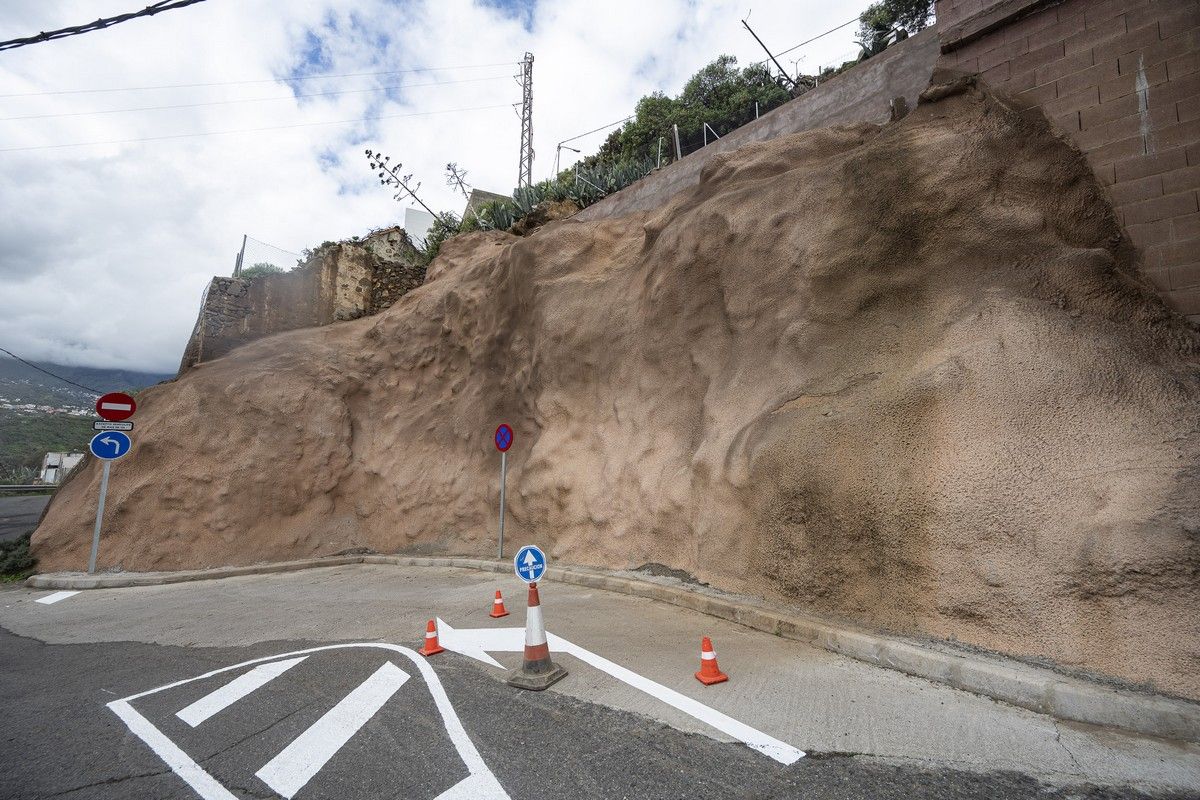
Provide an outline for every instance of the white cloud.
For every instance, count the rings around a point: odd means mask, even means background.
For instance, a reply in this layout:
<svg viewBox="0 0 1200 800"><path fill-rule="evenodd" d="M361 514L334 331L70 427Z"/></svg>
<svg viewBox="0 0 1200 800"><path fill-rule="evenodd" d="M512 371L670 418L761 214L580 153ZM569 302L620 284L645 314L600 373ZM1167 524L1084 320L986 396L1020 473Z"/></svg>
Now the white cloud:
<svg viewBox="0 0 1200 800"><path fill-rule="evenodd" d="M273 97L278 100L162 110L0 121L0 344L27 357L90 366L173 370L194 322L201 291L213 274L229 274L243 233L293 251L403 220L403 207L372 177L361 151L368 146L389 154L422 181L421 196L434 208L461 211L462 199L444 185L444 165L456 160L480 188L508 192L516 182L520 91L511 75L525 50L534 53L535 180L551 174L556 142L629 114L638 98L656 89L674 95L693 72L721 53L735 54L743 65L764 55L740 23L748 0L610 0L604 1L433 0L397 3L373 0L212 1L88 34L0 53L0 95L178 84L222 84L187 88L0 97L0 118ZM756 1L749 21L773 49L781 50L854 17L866 2ZM141 7L127 0L81 0L51 4L32 1L6 5L6 32L13 36L61 27ZM800 54L805 72L853 53L852 25L782 60L787 69ZM80 142L102 142L277 126L304 126L275 131L57 149L13 149ZM392 71L449 66L454 70L284 82L288 76ZM297 94L401 86L408 88L299 98ZM603 131L573 144L588 154L604 140ZM419 116L402 115L493 105L493 110ZM367 116L392 117L364 123L306 126ZM502 62L508 66L460 68Z"/></svg>

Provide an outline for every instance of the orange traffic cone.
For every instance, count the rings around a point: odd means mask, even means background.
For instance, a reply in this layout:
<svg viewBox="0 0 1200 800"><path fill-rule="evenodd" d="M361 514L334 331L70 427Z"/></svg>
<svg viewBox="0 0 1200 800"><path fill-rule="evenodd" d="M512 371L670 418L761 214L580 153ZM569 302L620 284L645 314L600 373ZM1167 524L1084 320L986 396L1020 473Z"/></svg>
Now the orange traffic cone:
<svg viewBox="0 0 1200 800"><path fill-rule="evenodd" d="M539 595L536 583L530 583L529 588L523 665L508 673L507 683L515 687L539 691L545 689L567 675L566 670L552 661L546 636Z"/></svg>
<svg viewBox="0 0 1200 800"><path fill-rule="evenodd" d="M695 677L705 685L711 685L729 680L728 676L720 671L710 637L702 636L701 665L700 671L695 673Z"/></svg>
<svg viewBox="0 0 1200 800"><path fill-rule="evenodd" d="M508 615L509 613L505 608L500 590L496 590L493 608L490 614L491 618L500 618Z"/></svg>
<svg viewBox="0 0 1200 800"><path fill-rule="evenodd" d="M435 621L431 619L427 624L427 630L425 634L425 645L417 651L422 655L431 656L443 652L444 648L439 645L438 636Z"/></svg>

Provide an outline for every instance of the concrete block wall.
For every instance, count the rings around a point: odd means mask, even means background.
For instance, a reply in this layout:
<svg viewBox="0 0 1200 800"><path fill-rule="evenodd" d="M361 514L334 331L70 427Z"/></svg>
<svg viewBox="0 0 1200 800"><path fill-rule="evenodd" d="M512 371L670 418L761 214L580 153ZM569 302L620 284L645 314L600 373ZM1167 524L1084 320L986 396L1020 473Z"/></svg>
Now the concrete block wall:
<svg viewBox="0 0 1200 800"><path fill-rule="evenodd" d="M937 0L940 65L980 73L988 83L1015 96L1025 107L1039 108L1078 145L1107 189L1126 232L1142 252L1145 273L1171 307L1200 323L1200 1L1191 0Z"/></svg>

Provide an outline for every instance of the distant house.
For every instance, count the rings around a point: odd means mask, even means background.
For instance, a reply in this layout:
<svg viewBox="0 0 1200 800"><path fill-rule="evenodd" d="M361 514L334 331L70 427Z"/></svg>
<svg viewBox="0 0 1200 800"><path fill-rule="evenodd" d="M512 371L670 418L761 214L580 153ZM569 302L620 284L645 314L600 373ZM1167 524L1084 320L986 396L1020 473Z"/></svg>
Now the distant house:
<svg viewBox="0 0 1200 800"><path fill-rule="evenodd" d="M433 225L434 221L433 215L419 209L405 208L404 230L411 241L419 247L424 247L429 231Z"/></svg>
<svg viewBox="0 0 1200 800"><path fill-rule="evenodd" d="M40 475L41 482L48 484L58 484L83 458L83 453L60 453L52 452L46 454L43 459Z"/></svg>

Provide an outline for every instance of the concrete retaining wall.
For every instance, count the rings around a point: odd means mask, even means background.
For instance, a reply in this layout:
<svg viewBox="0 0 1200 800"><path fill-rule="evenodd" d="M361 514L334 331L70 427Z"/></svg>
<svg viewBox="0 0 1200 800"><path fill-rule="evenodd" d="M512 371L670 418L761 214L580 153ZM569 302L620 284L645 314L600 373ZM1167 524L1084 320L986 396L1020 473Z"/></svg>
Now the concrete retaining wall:
<svg viewBox="0 0 1200 800"><path fill-rule="evenodd" d="M702 168L716 154L736 149L746 144L815 128L857 123L886 123L891 117L891 101L904 96L909 108L915 107L918 95L928 84L939 55L939 44L935 30L928 29L890 48L880 55L837 76L799 97L771 111L760 119L736 129L717 141L650 175L629 187L589 207L575 217L580 220L594 220L657 208L678 192L697 184Z"/></svg>

